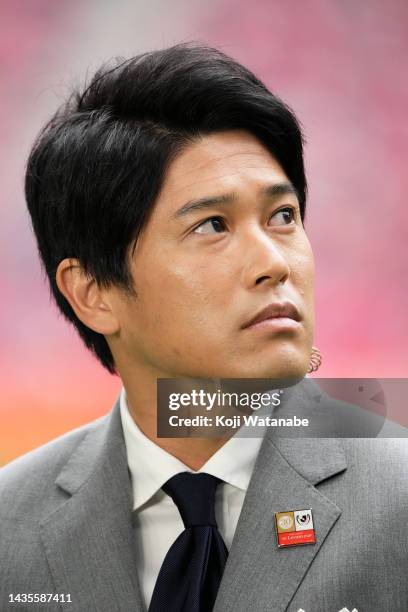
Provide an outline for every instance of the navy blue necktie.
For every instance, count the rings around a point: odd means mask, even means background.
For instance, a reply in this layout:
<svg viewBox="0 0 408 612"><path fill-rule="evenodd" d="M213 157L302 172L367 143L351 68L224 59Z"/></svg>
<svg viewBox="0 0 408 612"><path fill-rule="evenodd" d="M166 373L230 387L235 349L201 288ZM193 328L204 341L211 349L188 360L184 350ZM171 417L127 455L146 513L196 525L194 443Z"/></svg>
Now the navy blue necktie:
<svg viewBox="0 0 408 612"><path fill-rule="evenodd" d="M209 474L182 472L173 477L164 484L162 488L173 499L179 510L185 529L178 537L169 549L161 567L155 586L149 608L149 612L212 612L228 554L227 548L217 527L215 516L215 491L220 479Z"/></svg>

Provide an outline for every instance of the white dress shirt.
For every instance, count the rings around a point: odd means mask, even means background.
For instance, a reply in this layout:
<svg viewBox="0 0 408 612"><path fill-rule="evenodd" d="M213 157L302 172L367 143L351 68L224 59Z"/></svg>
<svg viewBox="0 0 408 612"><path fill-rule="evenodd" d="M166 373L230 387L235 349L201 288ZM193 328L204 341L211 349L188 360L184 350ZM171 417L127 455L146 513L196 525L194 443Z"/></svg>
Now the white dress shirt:
<svg viewBox="0 0 408 612"><path fill-rule="evenodd" d="M177 507L171 498L160 488L169 479L182 471L195 472L178 459L160 447L143 434L131 416L127 406L125 390L121 390L120 409L128 462L132 484L138 559L137 568L139 581L146 608L148 608L159 571L169 549L178 536L184 531L184 525ZM247 489L263 437L251 438L233 436L217 451L211 457L198 471L208 473L223 480L216 488L215 513L218 528L229 551Z"/></svg>

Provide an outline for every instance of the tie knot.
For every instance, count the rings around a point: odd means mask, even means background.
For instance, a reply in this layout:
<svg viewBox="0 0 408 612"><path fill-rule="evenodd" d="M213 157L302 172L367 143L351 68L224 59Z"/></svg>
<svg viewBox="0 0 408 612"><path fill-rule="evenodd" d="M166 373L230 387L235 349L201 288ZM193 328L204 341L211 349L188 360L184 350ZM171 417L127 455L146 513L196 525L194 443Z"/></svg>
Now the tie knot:
<svg viewBox="0 0 408 612"><path fill-rule="evenodd" d="M185 528L201 525L211 525L216 526L215 513L215 493L217 485L221 481L216 477L206 473L197 473L183 472L174 476L165 483L162 488L173 500L177 506L184 524Z"/></svg>

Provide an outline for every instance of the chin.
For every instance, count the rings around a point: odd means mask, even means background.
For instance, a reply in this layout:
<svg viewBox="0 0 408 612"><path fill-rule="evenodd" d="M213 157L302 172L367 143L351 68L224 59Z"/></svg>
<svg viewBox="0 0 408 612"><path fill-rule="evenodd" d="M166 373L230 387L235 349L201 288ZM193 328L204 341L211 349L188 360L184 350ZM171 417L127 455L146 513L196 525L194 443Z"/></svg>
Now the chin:
<svg viewBox="0 0 408 612"><path fill-rule="evenodd" d="M243 374L239 377L246 378L273 379L283 381L287 381L293 383L299 381L303 379L307 373L307 368L283 367L278 367L271 369L260 369L247 374Z"/></svg>
<svg viewBox="0 0 408 612"><path fill-rule="evenodd" d="M304 378L308 371L309 367L309 361L292 359L294 360L286 361L288 360L270 363L253 362L247 365L242 363L231 364L228 368L224 365L219 368L212 369L212 371L207 373L204 378L236 379L245 378L261 379L300 380Z"/></svg>
<svg viewBox="0 0 408 612"><path fill-rule="evenodd" d="M294 381L303 379L307 374L309 367L309 356L305 357L305 354L295 354L282 356L279 360L276 357L272 360L258 361L250 364L246 367L242 365L238 368L239 372L233 377L240 378L256 378L288 380Z"/></svg>
<svg viewBox="0 0 408 612"><path fill-rule="evenodd" d="M308 371L310 363L310 350L297 350L292 346L286 346L285 350L275 351L259 352L256 356L237 353L232 357L227 354L222 355L218 354L216 359L209 359L205 366L201 363L192 367L191 361L182 372L173 373L173 377L205 379L238 379L243 378L261 379L300 380L304 378Z"/></svg>

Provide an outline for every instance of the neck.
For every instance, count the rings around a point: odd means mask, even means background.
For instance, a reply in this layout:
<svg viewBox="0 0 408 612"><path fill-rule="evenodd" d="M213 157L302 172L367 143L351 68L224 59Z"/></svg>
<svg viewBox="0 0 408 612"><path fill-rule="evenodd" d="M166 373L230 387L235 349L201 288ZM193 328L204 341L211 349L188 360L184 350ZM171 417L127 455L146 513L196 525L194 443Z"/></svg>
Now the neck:
<svg viewBox="0 0 408 612"><path fill-rule="evenodd" d="M126 391L127 403L130 414L138 427L150 440L181 461L187 466L195 471L201 468L214 453L225 444L229 437L211 438L167 438L157 437L157 378L172 378L169 374L154 374L144 371L137 374L133 369L131 377L121 371L121 377Z"/></svg>

